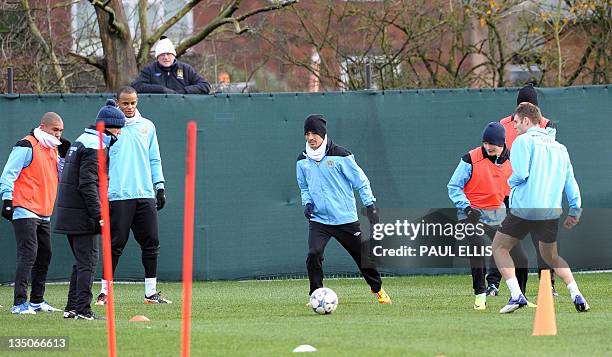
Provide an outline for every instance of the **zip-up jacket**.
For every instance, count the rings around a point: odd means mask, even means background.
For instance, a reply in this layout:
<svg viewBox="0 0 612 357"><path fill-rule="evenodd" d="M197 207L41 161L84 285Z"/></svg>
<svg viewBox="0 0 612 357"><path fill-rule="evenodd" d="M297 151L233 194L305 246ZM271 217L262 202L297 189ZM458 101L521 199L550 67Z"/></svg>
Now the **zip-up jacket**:
<svg viewBox="0 0 612 357"><path fill-rule="evenodd" d="M318 162L308 157L304 151L298 157L296 167L297 182L301 192L302 206L312 202L314 206L314 217L310 219L323 224L338 225L355 222L358 220L354 190L358 191L364 206L372 205L376 200L372 193L369 181L362 169L358 166L352 153L348 150L335 144L329 139L326 149L325 156Z"/></svg>
<svg viewBox="0 0 612 357"><path fill-rule="evenodd" d="M562 194L565 190L570 209L569 215L580 217L581 198L579 188L574 176L573 168L566 147L555 140L554 135L550 130L534 127L515 139L510 156L513 172L508 181L511 188L510 201L511 214L529 220L547 220L559 218L562 212Z"/></svg>
<svg viewBox="0 0 612 357"><path fill-rule="evenodd" d="M143 118L137 110L134 118L129 118L118 137L117 141L109 150L109 189L108 196L110 201L145 198L155 198L155 189L164 188L164 179L160 154L155 125L149 119Z"/></svg>
<svg viewBox="0 0 612 357"><path fill-rule="evenodd" d="M57 204L55 233L77 235L94 234L100 232L99 220L101 219L101 214L99 192L98 159L99 141L98 132L91 126L85 130L74 142L67 153L63 172L60 180ZM110 144L110 136L103 133L104 149Z"/></svg>
<svg viewBox="0 0 612 357"><path fill-rule="evenodd" d="M131 85L134 88L140 93L167 93L196 94L208 94L210 91L210 84L203 79L189 64L182 62L176 60L170 67L163 67L156 61L144 67L138 76Z"/></svg>

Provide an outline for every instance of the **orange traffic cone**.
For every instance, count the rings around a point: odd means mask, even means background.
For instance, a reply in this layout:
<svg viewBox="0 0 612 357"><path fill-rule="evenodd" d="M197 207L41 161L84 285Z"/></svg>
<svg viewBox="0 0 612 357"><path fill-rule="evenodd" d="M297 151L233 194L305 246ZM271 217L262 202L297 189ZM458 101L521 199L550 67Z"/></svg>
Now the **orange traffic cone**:
<svg viewBox="0 0 612 357"><path fill-rule="evenodd" d="M537 306L535 314L532 336L555 336L557 333L556 319L555 312L551 281L550 270L542 270L541 272L537 302Z"/></svg>

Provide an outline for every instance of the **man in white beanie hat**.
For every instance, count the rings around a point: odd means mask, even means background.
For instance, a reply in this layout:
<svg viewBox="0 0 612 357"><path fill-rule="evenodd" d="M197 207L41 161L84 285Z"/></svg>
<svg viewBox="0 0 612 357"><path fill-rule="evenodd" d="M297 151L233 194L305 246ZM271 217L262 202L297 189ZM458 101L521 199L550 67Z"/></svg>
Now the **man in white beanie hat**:
<svg viewBox="0 0 612 357"><path fill-rule="evenodd" d="M155 46L155 56L157 61L147 65L141 71L139 75L131 85L135 89L140 93L156 93L179 94L208 94L210 91L210 84L203 79L189 64L182 62L176 60L176 51L174 46L170 40L166 36L162 36Z"/></svg>

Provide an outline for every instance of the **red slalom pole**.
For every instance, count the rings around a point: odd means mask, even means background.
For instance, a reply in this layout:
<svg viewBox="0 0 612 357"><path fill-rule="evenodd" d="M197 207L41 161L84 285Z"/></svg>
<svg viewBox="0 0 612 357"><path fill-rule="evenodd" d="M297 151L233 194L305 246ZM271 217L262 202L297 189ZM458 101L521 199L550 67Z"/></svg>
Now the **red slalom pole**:
<svg viewBox="0 0 612 357"><path fill-rule="evenodd" d="M196 138L197 125L195 121L190 121L187 126L187 146L186 165L185 188L184 221L183 274L183 290L182 295L183 299L182 312L182 328L181 351L181 356L186 357L190 356L190 334L192 294L193 258L194 212L195 192L196 158L197 136Z"/></svg>
<svg viewBox="0 0 612 357"><path fill-rule="evenodd" d="M96 126L99 138L98 163L99 187L101 207L101 216L104 223L102 227L103 263L103 275L108 284L107 309L107 328L108 350L108 355L111 357L116 357L116 346L115 325L114 306L113 279L110 228L110 222L108 196L108 181L106 169L106 156L102 136L105 129L104 122L98 122Z"/></svg>

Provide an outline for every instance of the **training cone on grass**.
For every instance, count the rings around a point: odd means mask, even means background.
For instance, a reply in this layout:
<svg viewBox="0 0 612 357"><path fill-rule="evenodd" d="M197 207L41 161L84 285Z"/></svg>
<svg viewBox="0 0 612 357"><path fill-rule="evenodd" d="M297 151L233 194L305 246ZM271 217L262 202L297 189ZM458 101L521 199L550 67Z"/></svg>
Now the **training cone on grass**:
<svg viewBox="0 0 612 357"><path fill-rule="evenodd" d="M297 346L292 352L296 353L307 352L316 352L317 350L316 348L310 345L299 345L301 346Z"/></svg>
<svg viewBox="0 0 612 357"><path fill-rule="evenodd" d="M532 336L555 336L557 333L556 319L555 312L552 290L550 270L542 270L541 272L539 288L537 302L537 306L535 314Z"/></svg>
<svg viewBox="0 0 612 357"><path fill-rule="evenodd" d="M129 320L131 322L146 322L150 321L150 319L143 315L136 315Z"/></svg>

